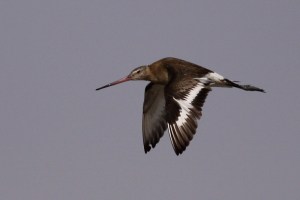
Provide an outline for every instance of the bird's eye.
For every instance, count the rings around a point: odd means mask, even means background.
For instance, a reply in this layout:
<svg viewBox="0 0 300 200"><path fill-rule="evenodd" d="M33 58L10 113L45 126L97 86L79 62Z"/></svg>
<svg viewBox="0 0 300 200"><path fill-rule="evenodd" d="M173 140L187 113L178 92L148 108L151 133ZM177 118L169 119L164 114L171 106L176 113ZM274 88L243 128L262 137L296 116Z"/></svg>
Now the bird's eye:
<svg viewBox="0 0 300 200"><path fill-rule="evenodd" d="M139 74L140 72L140 70L137 70L136 73Z"/></svg>

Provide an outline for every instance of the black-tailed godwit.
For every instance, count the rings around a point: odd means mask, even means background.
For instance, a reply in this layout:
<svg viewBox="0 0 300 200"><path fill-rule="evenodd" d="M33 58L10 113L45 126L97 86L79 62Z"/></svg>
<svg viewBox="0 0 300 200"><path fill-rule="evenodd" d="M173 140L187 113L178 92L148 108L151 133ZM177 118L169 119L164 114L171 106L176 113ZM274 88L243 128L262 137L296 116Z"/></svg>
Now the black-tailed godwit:
<svg viewBox="0 0 300 200"><path fill-rule="evenodd" d="M145 89L142 126L144 147L145 153L151 150L157 144L167 128L168 128L170 139L174 150L177 155L181 154L186 148L196 132L197 125L197 121L202 115L202 107L208 94L212 87L234 87L248 91L254 91L265 92L264 90L250 85L241 85L234 81L224 78L222 75L200 66L180 59L168 57L157 61L149 65L141 66L135 69L127 76L97 89L98 90L131 80L145 80L150 82Z"/></svg>

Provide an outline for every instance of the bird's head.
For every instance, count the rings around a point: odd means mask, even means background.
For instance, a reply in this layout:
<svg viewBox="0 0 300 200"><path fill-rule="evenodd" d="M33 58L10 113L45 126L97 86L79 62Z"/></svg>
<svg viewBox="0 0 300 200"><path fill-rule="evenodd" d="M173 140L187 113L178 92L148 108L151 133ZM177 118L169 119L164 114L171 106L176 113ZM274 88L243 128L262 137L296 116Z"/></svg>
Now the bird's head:
<svg viewBox="0 0 300 200"><path fill-rule="evenodd" d="M138 67L132 70L128 76L131 80L148 80L149 78L149 71L148 66L141 66L139 67Z"/></svg>

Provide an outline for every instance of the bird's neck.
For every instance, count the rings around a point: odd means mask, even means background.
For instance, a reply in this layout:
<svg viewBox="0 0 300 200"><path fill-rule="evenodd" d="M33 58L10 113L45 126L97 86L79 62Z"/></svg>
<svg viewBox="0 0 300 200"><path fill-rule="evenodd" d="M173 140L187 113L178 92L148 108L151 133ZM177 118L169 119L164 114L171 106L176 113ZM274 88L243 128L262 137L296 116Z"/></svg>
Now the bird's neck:
<svg viewBox="0 0 300 200"><path fill-rule="evenodd" d="M150 66L149 67L149 80L154 83L161 84L167 84L169 79L168 74L168 72L166 68L158 65L152 65Z"/></svg>

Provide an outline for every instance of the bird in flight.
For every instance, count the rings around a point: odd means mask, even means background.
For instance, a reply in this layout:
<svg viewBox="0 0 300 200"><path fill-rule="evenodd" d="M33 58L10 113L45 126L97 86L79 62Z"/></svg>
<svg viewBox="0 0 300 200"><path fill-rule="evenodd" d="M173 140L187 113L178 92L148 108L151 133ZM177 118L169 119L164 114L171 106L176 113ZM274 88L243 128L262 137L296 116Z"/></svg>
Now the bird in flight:
<svg viewBox="0 0 300 200"><path fill-rule="evenodd" d="M236 81L232 81L213 71L187 61L176 58L168 57L159 60L151 64L138 67L131 71L130 74L116 81L96 89L99 90L121 83L132 80L140 80L151 81L146 87L144 98L142 127L144 148L145 154L157 145L167 128L171 142L176 155L181 154L186 149L196 132L197 126L197 121L202 115L202 107L208 94L212 87L233 87L248 91L266 92L264 90L254 86L238 84Z"/></svg>

